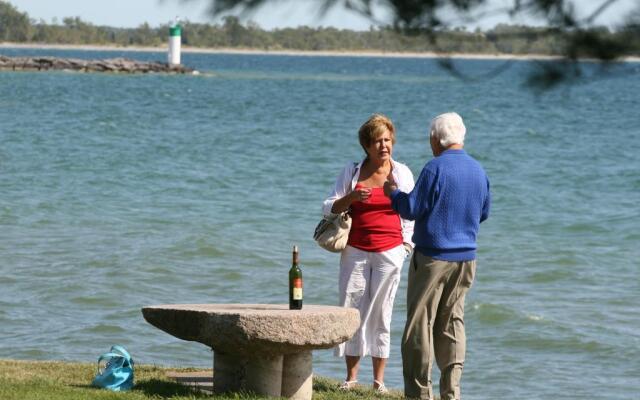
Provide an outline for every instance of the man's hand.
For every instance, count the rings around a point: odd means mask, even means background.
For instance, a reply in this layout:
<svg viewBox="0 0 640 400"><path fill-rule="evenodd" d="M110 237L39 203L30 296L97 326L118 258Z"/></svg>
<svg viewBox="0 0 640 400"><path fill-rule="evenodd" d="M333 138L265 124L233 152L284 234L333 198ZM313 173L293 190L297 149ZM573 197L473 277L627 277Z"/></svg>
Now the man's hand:
<svg viewBox="0 0 640 400"><path fill-rule="evenodd" d="M403 244L406 254L406 255L408 258L411 254L413 250L413 247L408 243L404 242Z"/></svg>
<svg viewBox="0 0 640 400"><path fill-rule="evenodd" d="M393 182L393 178L391 178L386 181L385 182L383 188L385 196L390 197L390 194L397 189L397 185L396 184L394 180Z"/></svg>

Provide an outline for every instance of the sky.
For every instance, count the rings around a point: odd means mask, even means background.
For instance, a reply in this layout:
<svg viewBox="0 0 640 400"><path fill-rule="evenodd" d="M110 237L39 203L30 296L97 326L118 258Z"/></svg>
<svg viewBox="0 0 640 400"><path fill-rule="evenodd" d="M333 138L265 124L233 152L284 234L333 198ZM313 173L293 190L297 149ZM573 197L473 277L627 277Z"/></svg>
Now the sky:
<svg viewBox="0 0 640 400"><path fill-rule="evenodd" d="M15 6L19 11L28 13L31 18L51 23L56 19L59 24L64 17L80 17L83 21L98 25L105 25L115 27L136 27L146 22L153 27L168 23L176 17L193 22L210 23L221 22L206 14L206 8L210 2L206 0L31 0L4 0ZM283 0L265 8L249 18L263 28L268 30L279 28L305 25L314 27L323 26L330 26L342 29L368 30L371 25L371 21L353 12L334 8L322 17L318 16L313 7L301 6L302 0ZM612 27L619 25L633 8L638 6L638 0L619 0L598 18L597 24ZM491 28L498 23L519 23L531 25L540 25L541 21L531 18L510 20L502 14L501 16L485 16L479 24L461 20L454 25L465 25L472 30L478 27L485 29ZM604 0L573 0L577 8L590 14ZM513 0L489 0L490 6L493 10L509 4L513 4ZM383 23L391 22L388 14L381 8L376 8L376 17Z"/></svg>

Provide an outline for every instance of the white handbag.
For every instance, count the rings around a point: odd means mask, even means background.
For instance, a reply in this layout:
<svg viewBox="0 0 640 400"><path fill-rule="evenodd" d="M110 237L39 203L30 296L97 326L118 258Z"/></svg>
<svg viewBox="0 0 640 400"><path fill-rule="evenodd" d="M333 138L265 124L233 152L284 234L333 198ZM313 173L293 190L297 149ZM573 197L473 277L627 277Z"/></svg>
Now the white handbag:
<svg viewBox="0 0 640 400"><path fill-rule="evenodd" d="M341 213L323 217L321 221L317 225L314 232L314 239L318 244L321 247L331 252L338 253L345 249L347 244L352 221L352 219L349 213L350 209ZM357 171L356 166L357 168L358 163L353 163L354 170L352 176L352 180Z"/></svg>
<svg viewBox="0 0 640 400"><path fill-rule="evenodd" d="M346 247L352 222L351 216L346 211L339 214L324 217L317 225L314 232L314 239L320 247L332 252L340 252Z"/></svg>

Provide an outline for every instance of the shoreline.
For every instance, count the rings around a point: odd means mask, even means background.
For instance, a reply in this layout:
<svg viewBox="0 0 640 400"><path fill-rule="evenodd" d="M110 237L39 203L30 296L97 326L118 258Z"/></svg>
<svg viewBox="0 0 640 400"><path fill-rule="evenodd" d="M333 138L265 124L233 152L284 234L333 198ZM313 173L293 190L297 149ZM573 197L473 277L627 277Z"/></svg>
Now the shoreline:
<svg viewBox="0 0 640 400"><path fill-rule="evenodd" d="M412 58L435 59L441 58L487 60L541 61L550 60L562 60L562 56L557 56L534 54L522 55L500 54L462 53L408 52L362 51L322 51L288 50L243 49L231 48L205 48L182 46L182 53L207 54L267 55L338 57L371 57L394 58ZM83 45L49 44L19 43L0 42L0 49L10 48L19 49L40 49L94 51L152 52L167 52L167 47L124 46L108 45ZM640 56L628 56L615 62L640 62ZM582 61L592 61L597 62L597 60L586 59Z"/></svg>

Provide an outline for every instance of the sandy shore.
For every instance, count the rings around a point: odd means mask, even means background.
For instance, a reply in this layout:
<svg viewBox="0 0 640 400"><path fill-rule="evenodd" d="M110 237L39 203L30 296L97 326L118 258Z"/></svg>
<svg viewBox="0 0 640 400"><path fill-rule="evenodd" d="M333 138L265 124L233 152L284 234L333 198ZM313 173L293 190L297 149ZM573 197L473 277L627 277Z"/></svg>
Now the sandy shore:
<svg viewBox="0 0 640 400"><path fill-rule="evenodd" d="M183 46L182 53L220 54L272 55L302 56L369 57L412 58L443 58L491 60L557 60L563 57L555 56L531 54L527 55L493 54L451 53L419 52L395 52L373 51L309 51L287 50L244 49L230 48L202 48ZM167 52L167 47L119 46L47 44L30 44L1 42L0 48L47 49L103 51L148 52ZM624 57L621 61L632 62L640 62L640 57Z"/></svg>

